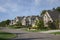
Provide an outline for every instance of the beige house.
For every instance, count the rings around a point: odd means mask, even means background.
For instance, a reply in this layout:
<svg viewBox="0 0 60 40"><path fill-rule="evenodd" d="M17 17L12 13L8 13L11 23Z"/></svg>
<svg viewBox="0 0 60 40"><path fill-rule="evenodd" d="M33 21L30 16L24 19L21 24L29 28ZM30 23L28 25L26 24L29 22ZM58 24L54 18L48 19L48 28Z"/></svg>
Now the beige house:
<svg viewBox="0 0 60 40"><path fill-rule="evenodd" d="M32 27L38 27L36 25L36 21L40 20L39 19L37 16L34 21L32 23Z"/></svg>
<svg viewBox="0 0 60 40"><path fill-rule="evenodd" d="M10 25L12 25L16 24L15 20L11 20Z"/></svg>
<svg viewBox="0 0 60 40"><path fill-rule="evenodd" d="M12 21L11 19L10 25L13 25L17 23L17 22L21 22L23 24L21 25L27 26L31 25L34 26L36 22L35 21L40 19L40 16L25 16L21 17L17 17Z"/></svg>
<svg viewBox="0 0 60 40"><path fill-rule="evenodd" d="M50 21L53 22L52 18L50 17L52 16L50 16L48 11L47 10L43 16L44 26L47 27L48 27L48 24L46 24Z"/></svg>
<svg viewBox="0 0 60 40"><path fill-rule="evenodd" d="M48 27L48 23L50 21L50 22L56 22L57 19L59 22L60 23L60 17L59 17L60 16L60 12L57 11L56 10L48 10L43 14L43 21L44 21L44 25L45 27ZM59 24L60 25L60 24ZM59 28L60 28L60 27Z"/></svg>
<svg viewBox="0 0 60 40"><path fill-rule="evenodd" d="M23 24L21 25L26 25L26 17L24 17L21 22Z"/></svg>
<svg viewBox="0 0 60 40"><path fill-rule="evenodd" d="M17 22L21 22L22 24L22 19L25 17L21 17L17 16L14 20L11 20L10 25L18 24L17 23Z"/></svg>

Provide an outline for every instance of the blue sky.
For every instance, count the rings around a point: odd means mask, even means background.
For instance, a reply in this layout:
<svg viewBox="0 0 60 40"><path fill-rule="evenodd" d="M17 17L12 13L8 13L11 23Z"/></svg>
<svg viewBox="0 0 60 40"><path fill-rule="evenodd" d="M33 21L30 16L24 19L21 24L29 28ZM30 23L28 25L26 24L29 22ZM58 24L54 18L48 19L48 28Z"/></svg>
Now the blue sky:
<svg viewBox="0 0 60 40"><path fill-rule="evenodd" d="M59 5L60 7L60 0L0 0L0 21L2 21L8 19L13 19L17 16L25 16L36 15L40 15L40 14L42 10L46 10L58 7Z"/></svg>

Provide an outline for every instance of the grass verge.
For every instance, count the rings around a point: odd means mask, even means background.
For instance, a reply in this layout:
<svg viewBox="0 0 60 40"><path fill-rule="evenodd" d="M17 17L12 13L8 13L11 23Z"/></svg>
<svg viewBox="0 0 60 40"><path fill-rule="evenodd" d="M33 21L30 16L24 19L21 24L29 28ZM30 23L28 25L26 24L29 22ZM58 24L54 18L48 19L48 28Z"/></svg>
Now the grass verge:
<svg viewBox="0 0 60 40"><path fill-rule="evenodd" d="M48 31L45 29L41 29L43 30L39 29L30 29L30 31L27 27L25 30L29 32L37 32L44 31Z"/></svg>
<svg viewBox="0 0 60 40"><path fill-rule="evenodd" d="M49 33L52 34L60 34L60 32L51 32L53 33Z"/></svg>
<svg viewBox="0 0 60 40"><path fill-rule="evenodd" d="M16 35L11 33L5 32L0 31L0 40L4 40L9 39L16 37Z"/></svg>

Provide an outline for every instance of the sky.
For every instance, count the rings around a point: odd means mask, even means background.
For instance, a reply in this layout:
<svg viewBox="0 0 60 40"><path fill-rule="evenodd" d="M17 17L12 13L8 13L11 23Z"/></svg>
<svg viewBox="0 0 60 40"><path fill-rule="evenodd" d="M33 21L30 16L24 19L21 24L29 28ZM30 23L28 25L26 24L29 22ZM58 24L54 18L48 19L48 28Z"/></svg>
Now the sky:
<svg viewBox="0 0 60 40"><path fill-rule="evenodd" d="M36 15L40 15L43 9L44 10L49 10L53 8L60 7L60 0L0 0L0 21L7 20L7 19L11 19L11 20L15 18L17 16L27 16Z"/></svg>

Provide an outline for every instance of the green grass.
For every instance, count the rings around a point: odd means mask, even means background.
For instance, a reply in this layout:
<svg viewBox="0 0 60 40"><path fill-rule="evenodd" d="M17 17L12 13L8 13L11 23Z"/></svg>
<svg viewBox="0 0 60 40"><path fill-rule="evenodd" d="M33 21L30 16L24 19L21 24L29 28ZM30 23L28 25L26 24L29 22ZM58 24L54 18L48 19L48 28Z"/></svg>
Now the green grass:
<svg viewBox="0 0 60 40"><path fill-rule="evenodd" d="M53 32L50 34L60 34L60 32Z"/></svg>
<svg viewBox="0 0 60 40"><path fill-rule="evenodd" d="M0 31L0 40L3 39L1 40L6 39L8 39L16 37L16 35L11 33L5 32Z"/></svg>
<svg viewBox="0 0 60 40"><path fill-rule="evenodd" d="M26 27L25 31L30 32L38 32L38 30L30 30L27 28Z"/></svg>
<svg viewBox="0 0 60 40"><path fill-rule="evenodd" d="M43 30L38 29L34 30L28 30L28 28L24 29L29 32L37 32L44 31L48 31L45 29L41 29Z"/></svg>
<svg viewBox="0 0 60 40"><path fill-rule="evenodd" d="M20 29L22 27L18 26L8 26L8 28L15 29Z"/></svg>

